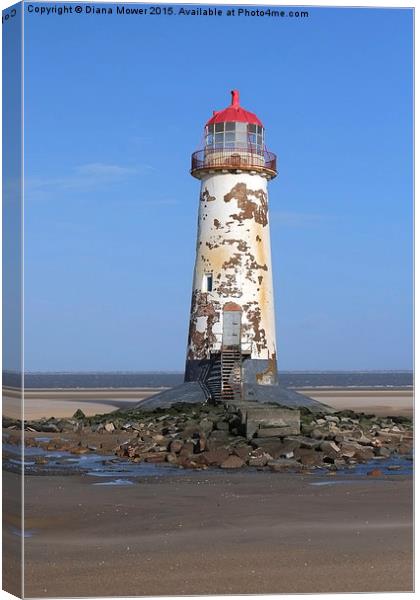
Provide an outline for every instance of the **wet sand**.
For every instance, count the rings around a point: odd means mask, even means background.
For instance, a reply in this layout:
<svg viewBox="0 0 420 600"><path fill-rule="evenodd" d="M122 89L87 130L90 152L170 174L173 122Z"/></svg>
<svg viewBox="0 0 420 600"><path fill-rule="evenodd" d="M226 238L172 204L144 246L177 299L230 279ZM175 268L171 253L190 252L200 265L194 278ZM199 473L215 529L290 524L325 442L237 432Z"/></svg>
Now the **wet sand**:
<svg viewBox="0 0 420 600"><path fill-rule="evenodd" d="M221 473L201 472L139 481L128 487L98 486L92 484L107 480L86 476L50 477L25 477L26 516L25 561L25 595L29 597L225 594L403 591L412 591L412 484L410 478L394 475L340 483L340 475L322 478L337 484L316 486L310 484L321 480L312 475L237 472ZM6 522L5 539L16 540ZM5 472L6 480L17 476Z"/></svg>
<svg viewBox="0 0 420 600"><path fill-rule="evenodd" d="M120 388L116 389L88 388L84 389L25 389L25 399L24 404L25 418L29 420L53 416L57 418L71 417L79 407L88 416L107 413L118 409L132 406L166 388ZM20 399L19 393L11 388L3 388L3 415L13 418L21 418Z"/></svg>
<svg viewBox="0 0 420 600"><path fill-rule="evenodd" d="M413 416L414 402L413 389L394 389L390 390L378 389L342 389L301 388L298 391L328 405L337 410L351 409L357 412L373 413L379 416L393 416L397 415L411 417Z"/></svg>
<svg viewBox="0 0 420 600"><path fill-rule="evenodd" d="M64 390L50 389L25 390L25 419L36 419L44 417L71 417L79 407L88 416L110 412L122 408L127 408L136 404L142 400L167 388L137 388L99 389L68 389ZM374 413L380 416L394 415L413 416L413 391L405 389L382 390L374 389L339 389L305 388L297 390L338 410L348 409ZM20 418L19 397L16 391L6 388L3 393L3 414L13 418Z"/></svg>

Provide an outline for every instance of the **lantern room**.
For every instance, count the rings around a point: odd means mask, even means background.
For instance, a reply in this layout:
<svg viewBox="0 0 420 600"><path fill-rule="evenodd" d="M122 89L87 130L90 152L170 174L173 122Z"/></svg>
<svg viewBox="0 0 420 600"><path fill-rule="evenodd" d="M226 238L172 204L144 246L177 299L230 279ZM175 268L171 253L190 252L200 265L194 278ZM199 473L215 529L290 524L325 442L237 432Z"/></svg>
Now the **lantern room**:
<svg viewBox="0 0 420 600"><path fill-rule="evenodd" d="M265 143L265 134L263 124L256 115L240 106L238 90L232 90L231 95L231 104L226 109L219 111L214 111L213 115L205 125L204 136L204 148L194 153L192 157L192 165L191 172L193 176L201 179L208 169L226 172L240 172L244 170L253 173L257 172L270 179L276 176L276 158L274 154L266 150Z"/></svg>

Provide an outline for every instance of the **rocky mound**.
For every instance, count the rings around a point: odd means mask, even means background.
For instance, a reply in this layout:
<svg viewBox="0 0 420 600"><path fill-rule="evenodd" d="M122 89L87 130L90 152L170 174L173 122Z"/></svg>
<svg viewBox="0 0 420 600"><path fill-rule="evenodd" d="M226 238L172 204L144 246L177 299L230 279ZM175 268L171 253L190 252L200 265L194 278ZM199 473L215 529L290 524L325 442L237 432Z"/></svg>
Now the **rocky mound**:
<svg viewBox="0 0 420 600"><path fill-rule="evenodd" d="M104 441L99 444L105 454L111 452L132 462L168 463L184 468L199 468L217 467L232 469L248 466L275 471L296 470L324 467L333 470L339 467L368 461L374 458L387 458L396 453L404 455L411 454L413 441L412 419L402 417L385 418L349 411L315 415L306 409L296 410L267 406L263 408L245 403L235 406L223 406L176 404L167 410L159 409L149 413L138 409L86 418L81 410L77 411L72 419L48 419L23 423L28 433L26 443L35 444L30 432L43 432L54 433L58 444L60 433L66 432L66 438L83 451L97 450L99 446L92 446L92 439ZM4 426L10 429L20 428L20 422L5 419Z"/></svg>

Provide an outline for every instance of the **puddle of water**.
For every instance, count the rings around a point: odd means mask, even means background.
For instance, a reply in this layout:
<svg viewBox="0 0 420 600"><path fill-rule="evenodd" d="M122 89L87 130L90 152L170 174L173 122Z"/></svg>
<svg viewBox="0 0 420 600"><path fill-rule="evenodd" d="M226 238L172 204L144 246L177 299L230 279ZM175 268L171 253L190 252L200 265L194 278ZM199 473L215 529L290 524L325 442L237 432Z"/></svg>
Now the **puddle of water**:
<svg viewBox="0 0 420 600"><path fill-rule="evenodd" d="M16 459L9 458L9 462L16 465L31 466L35 465L36 463L37 462L31 461L23 461Z"/></svg>
<svg viewBox="0 0 420 600"><path fill-rule="evenodd" d="M34 475L38 474L59 473L71 474L81 473L95 477L122 478L175 476L192 476L194 472L199 476L202 471L183 470L168 464L140 463L132 463L116 457L98 455L93 452L81 455L74 455L65 451L49 451L39 447L27 447L24 452L26 460L22 463L20 453L23 447L4 443L3 450L6 454L4 461L5 468L14 471L18 468L28 474ZM310 485L331 485L339 483L348 483L362 479L373 480L366 474L371 470L377 467L382 473L382 477L375 479L383 481L385 475L402 476L411 475L413 470L413 463L411 457L402 457L397 455L387 459L375 459L364 464L350 465L336 469L341 479L331 480L325 478L329 471L323 468L312 474L320 481L315 481ZM44 464L36 464L35 457L44 457L48 461ZM398 467L397 471L392 469Z"/></svg>
<svg viewBox="0 0 420 600"><path fill-rule="evenodd" d="M12 528L11 530L12 534L18 536L18 537L29 538L33 536L35 532L34 530L30 530L26 529L23 530L15 528Z"/></svg>
<svg viewBox="0 0 420 600"><path fill-rule="evenodd" d="M133 485L134 482L127 479L115 479L115 480L104 482L100 482L94 483L91 485L102 486L128 486Z"/></svg>
<svg viewBox="0 0 420 600"><path fill-rule="evenodd" d="M312 482L308 485L315 486L329 486L339 484L355 484L363 482L364 483L368 481L374 481L378 482L379 481L384 482L393 483L393 480L385 480L378 478L370 477L365 479L357 479L337 480L333 479L326 481Z"/></svg>

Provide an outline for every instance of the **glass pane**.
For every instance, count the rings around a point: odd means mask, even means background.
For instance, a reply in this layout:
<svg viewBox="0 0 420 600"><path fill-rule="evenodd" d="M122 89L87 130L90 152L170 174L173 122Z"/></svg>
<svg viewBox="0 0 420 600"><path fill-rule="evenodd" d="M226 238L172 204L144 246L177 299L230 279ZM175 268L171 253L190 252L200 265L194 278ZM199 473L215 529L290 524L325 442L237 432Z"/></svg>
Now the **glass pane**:
<svg viewBox="0 0 420 600"><path fill-rule="evenodd" d="M249 134L248 138L250 143L255 144L256 142L256 137L258 137L254 134Z"/></svg>
<svg viewBox="0 0 420 600"><path fill-rule="evenodd" d="M236 147L234 142L233 141L231 142L225 142L225 143L224 147L227 148L234 148Z"/></svg>
<svg viewBox="0 0 420 600"><path fill-rule="evenodd" d="M222 133L216 133L214 137L216 142L222 143L224 138L224 134Z"/></svg>
<svg viewBox="0 0 420 600"><path fill-rule="evenodd" d="M206 138L206 145L212 145L214 140L214 139L213 135L208 135Z"/></svg>
<svg viewBox="0 0 420 600"><path fill-rule="evenodd" d="M232 141L232 143L235 139L235 133L233 132L228 132L226 133L225 134L225 140L228 141Z"/></svg>
<svg viewBox="0 0 420 600"><path fill-rule="evenodd" d="M247 124L242 122L237 122L236 125L236 131L240 133L242 133L240 132L246 133L247 129Z"/></svg>
<svg viewBox="0 0 420 600"><path fill-rule="evenodd" d="M258 144L260 144L261 146L262 142L262 137L263 136L259 135L258 134L257 139Z"/></svg>
<svg viewBox="0 0 420 600"><path fill-rule="evenodd" d="M248 131L252 133L255 133L256 131L256 125L250 124L248 126Z"/></svg>
<svg viewBox="0 0 420 600"><path fill-rule="evenodd" d="M214 124L211 124L207 126L208 133L214 133Z"/></svg>
<svg viewBox="0 0 420 600"><path fill-rule="evenodd" d="M223 132L224 128L224 123L216 123L215 126L215 131L218 132Z"/></svg>
<svg viewBox="0 0 420 600"><path fill-rule="evenodd" d="M257 126L257 131L260 135L262 132L262 128L261 126Z"/></svg>
<svg viewBox="0 0 420 600"><path fill-rule="evenodd" d="M216 142L215 144L215 148L218 149L222 149L223 147L223 142Z"/></svg>
<svg viewBox="0 0 420 600"><path fill-rule="evenodd" d="M225 125L225 130L227 131L231 131L235 130L235 122L226 122Z"/></svg>

